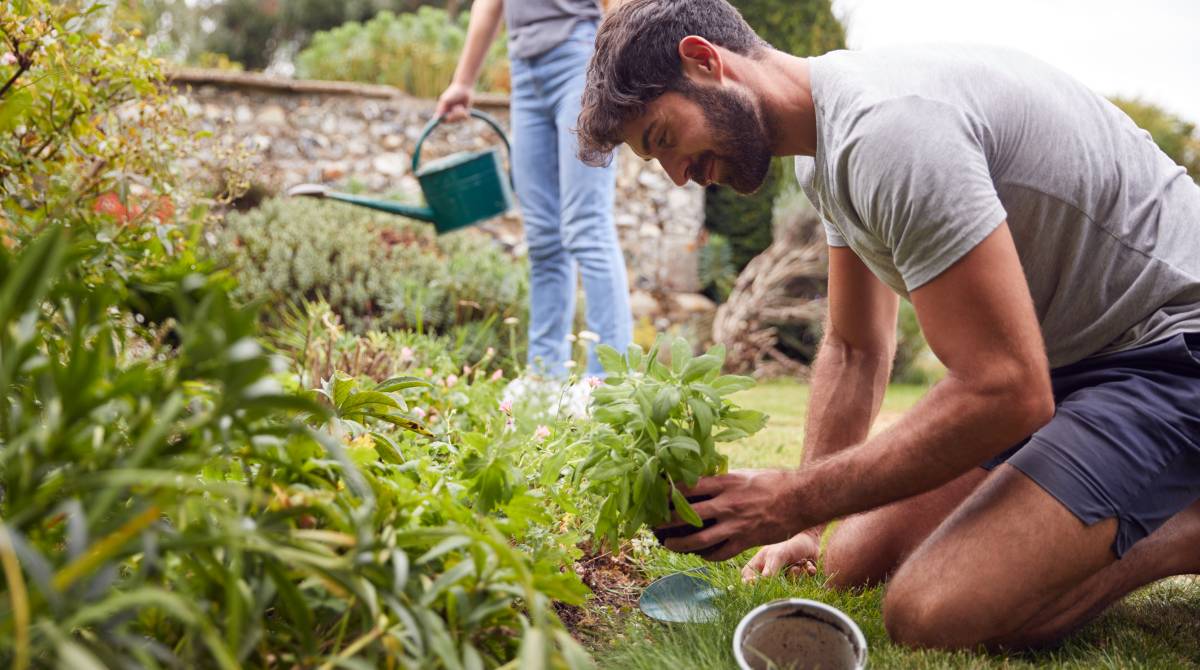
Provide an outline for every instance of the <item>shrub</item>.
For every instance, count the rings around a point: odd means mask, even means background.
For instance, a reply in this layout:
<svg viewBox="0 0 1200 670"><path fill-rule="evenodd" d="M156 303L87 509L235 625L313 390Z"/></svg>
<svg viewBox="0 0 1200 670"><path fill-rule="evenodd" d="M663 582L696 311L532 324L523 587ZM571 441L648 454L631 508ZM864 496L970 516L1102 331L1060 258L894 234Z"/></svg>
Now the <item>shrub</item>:
<svg viewBox="0 0 1200 670"><path fill-rule="evenodd" d="M332 30L315 34L310 45L296 57L297 76L309 78L355 81L393 85L415 96L430 98L437 97L450 83L465 41L468 14L464 13L452 20L444 10L422 6L417 12L398 15L384 11L365 23L351 22ZM493 43L481 71L479 90L507 93L510 89L505 40L500 38Z"/></svg>
<svg viewBox="0 0 1200 670"><path fill-rule="evenodd" d="M561 571L574 550L561 544L574 535L551 533L557 510L516 481L490 518L479 515L472 480L463 475L464 428L505 422L501 414L471 407L473 400L494 399L499 380L463 392L451 384L401 378L365 383L335 373L310 393L258 341L256 311L231 302L231 281L195 254L198 226L178 223L184 208L163 206L156 196L177 194L169 167L174 149L145 119L158 119L160 72L128 41L101 38L92 18L66 3L21 2L22 16L0 15L16 60L0 68L0 100L7 127L0 135L5 238L0 248L0 566L0 663L5 667L395 667L408 668L583 667L589 661L558 623L549 600L579 603L585 591L573 573ZM422 421L409 401L438 408L436 421Z"/></svg>
<svg viewBox="0 0 1200 670"><path fill-rule="evenodd" d="M447 333L462 325L522 315L526 309L527 273L523 263L512 260L488 239L468 231L437 237L428 225L331 202L280 198L267 201L258 209L230 215L217 238L216 250L240 282L238 297L281 305L292 301L324 299L352 330L359 333L374 329L412 329L421 332Z"/></svg>

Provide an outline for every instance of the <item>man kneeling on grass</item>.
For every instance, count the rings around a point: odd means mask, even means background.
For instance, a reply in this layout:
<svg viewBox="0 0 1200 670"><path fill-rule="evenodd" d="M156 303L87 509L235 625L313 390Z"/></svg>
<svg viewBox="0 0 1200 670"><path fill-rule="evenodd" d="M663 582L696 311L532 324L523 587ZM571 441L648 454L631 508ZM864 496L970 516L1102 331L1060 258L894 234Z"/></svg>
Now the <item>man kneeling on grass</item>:
<svg viewBox="0 0 1200 670"><path fill-rule="evenodd" d="M770 48L725 0L628 0L600 27L578 127L584 160L602 164L622 141L647 160L655 157L675 182L722 183L750 193L762 183L772 156L795 155L797 178L823 217L829 248L829 318L813 377L803 462L797 471L740 471L701 480L689 494L713 497L694 508L712 526L666 542L669 548L719 561L764 544L745 570L748 578L816 559L823 524L842 518L825 551L824 565L833 585L847 587L889 581L883 612L888 631L901 644L939 647L1023 647L1053 642L1132 590L1169 575L1200 572L1200 188L1118 109L1065 74L1013 51L959 47L899 48L798 58ZM889 377L899 296L912 301L930 346L949 372L893 427L867 439Z"/></svg>

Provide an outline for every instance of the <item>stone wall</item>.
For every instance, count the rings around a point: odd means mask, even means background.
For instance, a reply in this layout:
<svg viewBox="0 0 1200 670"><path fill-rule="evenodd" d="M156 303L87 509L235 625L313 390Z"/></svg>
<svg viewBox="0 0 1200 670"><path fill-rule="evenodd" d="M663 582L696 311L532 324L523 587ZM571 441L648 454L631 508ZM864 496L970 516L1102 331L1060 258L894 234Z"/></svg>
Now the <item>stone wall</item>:
<svg viewBox="0 0 1200 670"><path fill-rule="evenodd" d="M279 194L296 183L313 182L342 186L355 181L370 192L391 194L402 199L420 200L420 189L411 171L411 156L422 128L433 113L434 101L412 98L390 87L332 82L304 82L261 75L190 69L177 71L172 78L197 131L210 131L221 145L246 149L254 183ZM703 190L693 183L681 189L672 184L657 163L644 163L623 146L620 153L615 220L628 266L637 316L660 314L684 303L695 308L697 295L665 300L664 295L693 293L699 289L696 270L697 240L703 221ZM422 148L422 162L464 149L485 147L496 142L495 134L479 121L440 127ZM524 252L519 213L484 223L481 227L516 253ZM508 128L507 98L483 97L477 104ZM199 157L192 164L199 170Z"/></svg>

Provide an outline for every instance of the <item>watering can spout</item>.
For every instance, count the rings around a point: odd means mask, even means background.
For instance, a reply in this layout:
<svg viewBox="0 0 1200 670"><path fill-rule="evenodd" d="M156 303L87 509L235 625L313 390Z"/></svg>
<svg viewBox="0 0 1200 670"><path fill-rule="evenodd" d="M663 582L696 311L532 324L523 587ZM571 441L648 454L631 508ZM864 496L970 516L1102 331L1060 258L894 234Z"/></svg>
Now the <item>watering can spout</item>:
<svg viewBox="0 0 1200 670"><path fill-rule="evenodd" d="M286 192L289 197L302 196L331 199L431 223L435 222L434 212L428 207L413 206L386 200L381 200L334 191L323 185L317 184L302 184L292 187Z"/></svg>

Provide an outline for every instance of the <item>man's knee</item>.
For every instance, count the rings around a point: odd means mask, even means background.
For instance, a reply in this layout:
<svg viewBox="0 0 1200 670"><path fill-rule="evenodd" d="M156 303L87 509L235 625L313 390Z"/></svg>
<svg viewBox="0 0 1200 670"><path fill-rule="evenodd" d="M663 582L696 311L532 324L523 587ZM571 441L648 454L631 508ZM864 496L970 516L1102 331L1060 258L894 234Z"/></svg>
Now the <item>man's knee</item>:
<svg viewBox="0 0 1200 670"><path fill-rule="evenodd" d="M835 589L846 589L872 586L883 582L896 569L900 554L895 529L889 529L870 513L844 519L830 538L823 554L825 571L829 576L827 584Z"/></svg>
<svg viewBox="0 0 1200 670"><path fill-rule="evenodd" d="M922 571L920 566L905 565L890 582L883 603L883 618L885 627L893 643L915 648L968 649L988 644L1004 635L1006 628L1005 613L992 606L993 599L988 597L988 585L972 583Z"/></svg>

